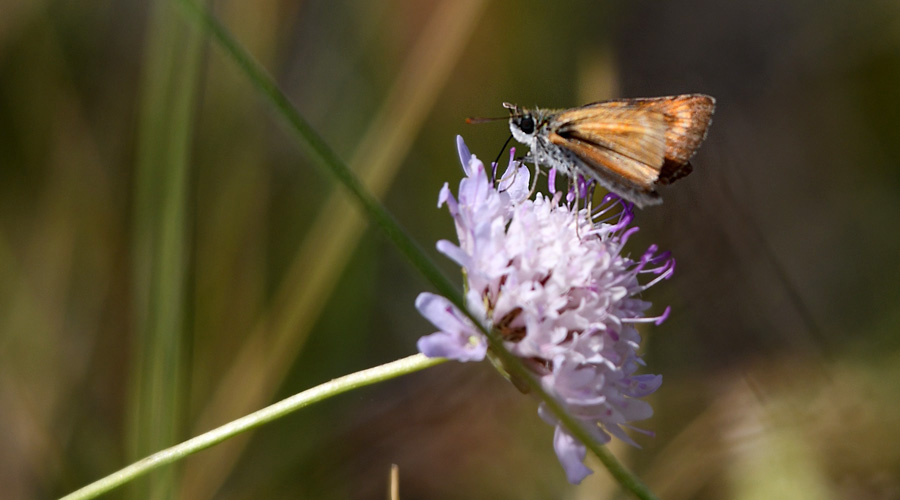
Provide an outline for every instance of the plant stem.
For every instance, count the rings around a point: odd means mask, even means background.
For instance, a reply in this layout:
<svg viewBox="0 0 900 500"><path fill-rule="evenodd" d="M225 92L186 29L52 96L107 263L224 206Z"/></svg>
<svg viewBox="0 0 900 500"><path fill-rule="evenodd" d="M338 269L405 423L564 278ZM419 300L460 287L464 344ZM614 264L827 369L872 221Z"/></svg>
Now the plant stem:
<svg viewBox="0 0 900 500"><path fill-rule="evenodd" d="M93 498L153 470L219 443L238 434L258 427L312 404L351 390L384 381L431 367L446 361L446 359L430 359L419 353L399 360L338 378L285 399L174 446L158 452L65 496L62 500L81 500Z"/></svg>

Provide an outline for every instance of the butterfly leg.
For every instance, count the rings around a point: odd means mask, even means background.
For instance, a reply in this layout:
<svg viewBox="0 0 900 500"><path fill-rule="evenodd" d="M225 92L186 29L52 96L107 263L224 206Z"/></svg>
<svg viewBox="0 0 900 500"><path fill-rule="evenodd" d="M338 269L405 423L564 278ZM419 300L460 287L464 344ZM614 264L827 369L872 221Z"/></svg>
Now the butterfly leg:
<svg viewBox="0 0 900 500"><path fill-rule="evenodd" d="M573 207L577 212L580 201L580 190L578 185L577 176L568 176L568 182L569 186L567 192L567 194L574 190L575 198ZM575 222L576 236L581 241L580 234L580 225L577 215L574 219Z"/></svg>
<svg viewBox="0 0 900 500"><path fill-rule="evenodd" d="M536 164L531 187L529 193L528 198L531 198L535 193L537 189L537 184L538 178L540 174L540 170L538 166Z"/></svg>
<svg viewBox="0 0 900 500"><path fill-rule="evenodd" d="M495 184L499 186L500 185L508 182L509 181L507 185L513 185L518 174L518 168L513 168L511 173L508 173L499 179L495 180Z"/></svg>

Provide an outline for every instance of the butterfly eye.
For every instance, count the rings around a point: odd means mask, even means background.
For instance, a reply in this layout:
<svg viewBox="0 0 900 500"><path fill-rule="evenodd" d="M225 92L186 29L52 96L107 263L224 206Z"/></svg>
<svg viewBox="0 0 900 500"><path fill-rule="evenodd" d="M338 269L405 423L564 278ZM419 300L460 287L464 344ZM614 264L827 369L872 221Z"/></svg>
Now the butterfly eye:
<svg viewBox="0 0 900 500"><path fill-rule="evenodd" d="M523 133L528 134L532 134L535 129L535 124L532 116L529 114L523 116L519 121L519 127Z"/></svg>

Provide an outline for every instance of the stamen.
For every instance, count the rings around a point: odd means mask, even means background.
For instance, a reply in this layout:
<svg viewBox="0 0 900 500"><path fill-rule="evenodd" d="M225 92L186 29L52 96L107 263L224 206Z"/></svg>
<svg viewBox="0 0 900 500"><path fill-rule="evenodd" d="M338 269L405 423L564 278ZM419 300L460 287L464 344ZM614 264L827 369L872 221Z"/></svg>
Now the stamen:
<svg viewBox="0 0 900 500"><path fill-rule="evenodd" d="M654 274L661 274L667 271L671 268L674 269L674 259L668 258L667 260L662 262L662 264L654 267L643 267L639 272L643 274L651 273ZM657 264L657 259L653 259L649 261L648 260L648 264Z"/></svg>
<svg viewBox="0 0 900 500"><path fill-rule="evenodd" d="M619 238L619 251L623 247L629 238L635 233L639 231L639 227L630 227L622 232L621 236Z"/></svg>
<svg viewBox="0 0 900 500"><path fill-rule="evenodd" d="M656 433L652 431L633 426L634 425L626 424L620 424L624 427L626 427L631 430L651 437L655 437Z"/></svg>
<svg viewBox="0 0 900 500"><path fill-rule="evenodd" d="M663 313L661 315L654 317L626 318L622 318L621 321L623 323L629 323L633 324L642 323L653 323L657 325L661 325L668 317L671 311L671 306L667 306Z"/></svg>
<svg viewBox="0 0 900 500"><path fill-rule="evenodd" d="M653 286L661 281L669 279L674 273L674 265L673 265L660 274L660 275L649 282L641 286L641 292Z"/></svg>

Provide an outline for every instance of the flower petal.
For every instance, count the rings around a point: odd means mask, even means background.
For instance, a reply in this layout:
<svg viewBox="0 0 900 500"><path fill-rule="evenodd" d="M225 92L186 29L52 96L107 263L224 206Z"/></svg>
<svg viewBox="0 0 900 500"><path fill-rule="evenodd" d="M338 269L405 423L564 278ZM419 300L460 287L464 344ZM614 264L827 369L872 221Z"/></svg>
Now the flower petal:
<svg viewBox="0 0 900 500"><path fill-rule="evenodd" d="M583 462L586 456L586 447L580 442L569 434L559 426L557 426L554 435L554 449L570 483L579 485L581 481L594 472L585 466Z"/></svg>
<svg viewBox="0 0 900 500"><path fill-rule="evenodd" d="M461 164L466 168L471 160L472 156L461 135L457 135L456 140L458 153Z"/></svg>
<svg viewBox="0 0 900 500"><path fill-rule="evenodd" d="M444 358L453 359L461 362L476 361L480 361L485 358L487 346L483 341L477 341L476 337L470 337L442 332L436 332L436 333L419 338L417 345L418 351L430 358Z"/></svg>
<svg viewBox="0 0 900 500"><path fill-rule="evenodd" d="M486 353L486 343L478 331L472 326L470 321L456 310L452 303L444 297L429 293L422 293L417 297L416 306L420 313L442 331L420 338L417 344L419 351L429 357L441 357L453 359L460 361L479 361L483 359Z"/></svg>

